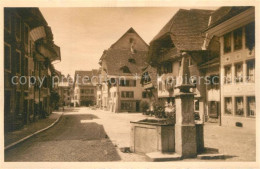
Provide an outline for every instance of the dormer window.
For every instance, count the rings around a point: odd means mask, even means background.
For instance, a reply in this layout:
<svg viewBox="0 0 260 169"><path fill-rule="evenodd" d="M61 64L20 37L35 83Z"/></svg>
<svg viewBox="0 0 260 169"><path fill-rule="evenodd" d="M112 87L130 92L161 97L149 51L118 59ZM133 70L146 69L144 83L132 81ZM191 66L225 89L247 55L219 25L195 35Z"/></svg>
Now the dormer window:
<svg viewBox="0 0 260 169"><path fill-rule="evenodd" d="M128 62L132 63L136 63L135 59L131 58L127 60L129 61Z"/></svg>
<svg viewBox="0 0 260 169"><path fill-rule="evenodd" d="M131 73L128 67L126 66L125 66L120 69L124 72L122 73Z"/></svg>

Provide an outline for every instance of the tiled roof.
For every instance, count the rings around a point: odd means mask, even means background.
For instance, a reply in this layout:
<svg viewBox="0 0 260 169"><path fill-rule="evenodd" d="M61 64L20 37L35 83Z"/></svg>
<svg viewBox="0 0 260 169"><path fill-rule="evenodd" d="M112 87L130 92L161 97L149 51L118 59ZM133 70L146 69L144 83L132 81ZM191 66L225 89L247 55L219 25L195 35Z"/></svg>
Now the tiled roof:
<svg viewBox="0 0 260 169"><path fill-rule="evenodd" d="M208 26L209 18L213 11L209 10L205 10L195 9L188 10L180 9L171 19L162 29L153 39L151 42L155 41L159 39L165 35L168 34L170 35L175 46L178 50L201 50L204 40L203 32Z"/></svg>
<svg viewBox="0 0 260 169"><path fill-rule="evenodd" d="M82 83L84 81L82 81L83 79L81 78L86 77L88 77L90 80L93 76L97 76L98 78L98 71L97 69L93 69L90 71L85 71L79 70L75 71L74 82L75 83L78 79L78 83ZM95 80L97 80L96 78Z"/></svg>
<svg viewBox="0 0 260 169"><path fill-rule="evenodd" d="M135 75L136 73L140 76L142 72L142 68L145 62L145 60L147 56L147 52L145 51L137 51L134 53L133 54L130 50L110 49L106 51L106 52L102 58L106 63L107 67L107 74L110 75ZM125 67L125 66L129 68L130 72L131 73L123 73L123 72L122 68ZM129 59L134 59L134 63L129 62Z"/></svg>
<svg viewBox="0 0 260 169"><path fill-rule="evenodd" d="M221 7L217 9L217 10L212 13L211 18L211 22L208 28L208 29L212 28L221 23L231 18L248 9L252 7L250 6L236 6L234 7Z"/></svg>

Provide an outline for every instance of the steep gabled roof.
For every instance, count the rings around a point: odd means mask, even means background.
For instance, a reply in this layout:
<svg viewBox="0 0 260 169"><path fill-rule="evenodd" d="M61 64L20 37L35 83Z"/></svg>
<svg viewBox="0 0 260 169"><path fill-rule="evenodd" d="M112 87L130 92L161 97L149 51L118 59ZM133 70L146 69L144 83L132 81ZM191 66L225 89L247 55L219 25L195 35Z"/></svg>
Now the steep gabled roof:
<svg viewBox="0 0 260 169"><path fill-rule="evenodd" d="M94 76L97 76L98 78L98 71L97 69L93 69L89 71L76 70L75 72L74 81L74 85L77 81L80 85L81 84L84 77L88 77L90 79ZM94 81L93 84L95 83ZM95 80L97 80L96 78ZM90 80L88 81L90 82Z"/></svg>
<svg viewBox="0 0 260 169"><path fill-rule="evenodd" d="M110 75L132 75L136 74L136 73L140 75L142 72L142 66L144 65L145 59L147 56L147 52L145 51L138 51L135 53L133 53L129 50L109 49L111 50L107 50L103 59L106 61L107 69L107 74ZM130 73L123 73L122 67L128 67L128 68L130 71ZM135 63L133 63L129 62L129 59L134 59L135 61Z"/></svg>
<svg viewBox="0 0 260 169"><path fill-rule="evenodd" d="M209 10L193 9L190 10L180 9L171 19L152 40L151 43L158 40L162 37L167 35L171 37L173 42L175 46L178 50L201 50L202 44L203 46L204 40L203 32L208 26L209 18L213 11Z"/></svg>
<svg viewBox="0 0 260 169"><path fill-rule="evenodd" d="M234 6L236 7L232 6L234 7L221 7L217 9L217 10L212 13L211 17L211 21L209 27L206 29L208 29L212 28L225 21L235 16L248 9L252 7L253 6Z"/></svg>
<svg viewBox="0 0 260 169"><path fill-rule="evenodd" d="M117 44L126 34L131 33L135 33L140 39L141 40L142 40L144 44L148 47L148 45L141 37L132 27L127 30L129 31L127 31L113 44L112 44L110 48L114 48L112 47Z"/></svg>
<svg viewBox="0 0 260 169"><path fill-rule="evenodd" d="M106 64L106 72L108 75L117 76L122 75L122 76L139 74L139 76L141 75L142 71L142 67L144 63L147 56L148 50L148 46L145 42L137 33L133 28L130 28L123 36L112 45L111 46L108 50L104 50L104 51L100 59L100 65L104 60ZM127 40L131 39L132 33L136 34L138 39L139 45L141 44L141 46L137 46L137 48L131 48L131 45L128 40L127 43L124 43L126 39ZM129 45L129 47L124 46L119 44L118 45L119 41L123 43ZM128 68L130 73L124 73L123 69L128 70ZM127 34L131 34L131 37L127 36ZM114 46L117 45L116 47Z"/></svg>

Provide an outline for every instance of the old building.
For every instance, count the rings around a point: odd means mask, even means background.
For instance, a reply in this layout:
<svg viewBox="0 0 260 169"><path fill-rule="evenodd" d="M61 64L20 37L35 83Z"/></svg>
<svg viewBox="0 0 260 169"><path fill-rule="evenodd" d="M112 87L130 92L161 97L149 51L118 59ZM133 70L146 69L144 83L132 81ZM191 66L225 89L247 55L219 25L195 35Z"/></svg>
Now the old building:
<svg viewBox="0 0 260 169"><path fill-rule="evenodd" d="M75 71L74 82L73 87L74 95L73 102L75 107L80 106L91 106L96 105L97 90L98 74L98 70L94 69L90 71Z"/></svg>
<svg viewBox="0 0 260 169"><path fill-rule="evenodd" d="M44 117L51 112L50 101L51 79L52 74L50 66L52 61L60 59L60 48L54 44L51 30L38 8L4 8L4 75L5 79L4 84L5 84L4 89L5 89L4 96L5 103L4 107L5 127L5 131L13 130L18 128L27 123L39 118Z"/></svg>
<svg viewBox="0 0 260 169"><path fill-rule="evenodd" d="M101 76L103 77L102 90L102 108L114 112L136 112L140 111L140 101L146 99L142 93L145 92L144 89L140 83L142 72L142 68L145 62L147 55L148 50L148 46L145 42L136 32L133 28L131 28L108 49L104 51L104 52L100 59L101 71Z"/></svg>
<svg viewBox="0 0 260 169"><path fill-rule="evenodd" d="M61 80L58 85L58 93L60 97L59 101L59 105L62 106L70 106L72 102L73 94L73 82L71 78L69 77L65 78L64 75L61 79Z"/></svg>
<svg viewBox="0 0 260 169"><path fill-rule="evenodd" d="M141 83L145 90L143 93L143 97L148 98L149 110L152 111L153 111L153 105L157 100L158 102L157 80L157 70L156 68L151 66L152 65L147 64L143 69L142 77L141 82Z"/></svg>
<svg viewBox="0 0 260 169"><path fill-rule="evenodd" d="M220 71L221 81L220 98L221 124L225 126L241 126L249 128L255 128L256 107L255 90L255 7L221 7L211 15L209 27L207 30L209 40L215 37L219 38L220 48Z"/></svg>
<svg viewBox="0 0 260 169"><path fill-rule="evenodd" d="M175 87L178 82L178 84L185 83L190 83L194 85L193 91L196 95L195 94L194 108L195 112L199 115L201 120L204 121L205 105L205 92L204 79L198 78L204 75L199 69L199 65L203 62L208 60L209 53L205 46L207 40L203 31L207 28L209 21L210 16L213 11L209 10L204 10L194 9L188 10L180 9L162 29L153 39L150 43L150 48L148 60L150 65L158 69L157 70L158 75L157 79L157 83L158 99L175 105L175 95L178 91ZM181 59L184 57L188 57L189 72L193 79L180 79L179 74L179 70L181 66Z"/></svg>

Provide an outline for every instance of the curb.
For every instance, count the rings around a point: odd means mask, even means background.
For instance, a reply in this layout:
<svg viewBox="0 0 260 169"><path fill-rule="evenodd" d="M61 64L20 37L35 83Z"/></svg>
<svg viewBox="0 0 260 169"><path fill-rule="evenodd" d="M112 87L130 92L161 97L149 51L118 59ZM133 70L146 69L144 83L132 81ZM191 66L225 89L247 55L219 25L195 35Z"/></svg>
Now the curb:
<svg viewBox="0 0 260 169"><path fill-rule="evenodd" d="M57 119L50 125L46 127L35 132L34 133L27 136L19 140L4 147L4 150L10 149L12 147L18 144L23 142L32 137L50 128L56 124L60 119L61 117L64 113L63 113L57 118L59 119Z"/></svg>

